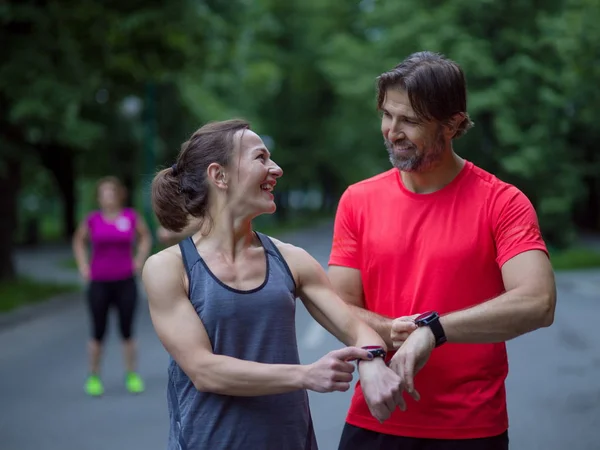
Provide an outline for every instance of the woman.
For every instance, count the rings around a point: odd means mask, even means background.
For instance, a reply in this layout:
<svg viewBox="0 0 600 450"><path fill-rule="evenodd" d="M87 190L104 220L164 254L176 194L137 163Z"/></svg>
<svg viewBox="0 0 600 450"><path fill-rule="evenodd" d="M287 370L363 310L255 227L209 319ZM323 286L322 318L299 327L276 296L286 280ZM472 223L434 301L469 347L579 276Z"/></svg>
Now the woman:
<svg viewBox="0 0 600 450"><path fill-rule="evenodd" d="M344 391L349 389L354 367L350 360L361 359L359 369L363 390L375 416L380 420L387 418L385 412L402 402L399 377L385 365L384 360L359 347L370 345L384 350L385 343L376 332L350 313L349 309L333 290L322 267L306 251L253 231L251 222L257 215L274 213L276 207L272 192L282 171L272 160L261 139L241 119L208 124L196 131L184 145L175 165L158 173L152 183L153 208L161 225L174 233L180 233L194 220L198 231L192 236L150 257L144 266L143 281L147 293L152 321L159 338L170 355L168 394L170 417L169 449L199 450L210 449L317 450L308 403L307 389L319 392ZM295 330L295 296L300 297L314 318L349 347L334 351L312 364L300 366Z"/></svg>
<svg viewBox="0 0 600 450"><path fill-rule="evenodd" d="M85 392L91 396L103 395L104 389L100 376L100 363L109 309L112 305L118 310L120 330L123 346L126 367L125 386L130 393L141 393L144 389L143 380L136 371L136 350L132 330L137 300L136 274L140 271L151 250L151 236L144 219L132 209L123 207L126 196L126 189L116 177L105 177L98 181L96 191L99 210L91 212L80 224L73 237L73 248L79 271L83 279L89 283L87 289L88 303L92 326L92 337L89 343L89 374L85 384ZM91 242L91 259L87 254L87 240ZM137 251L134 258L133 249L137 237Z"/></svg>

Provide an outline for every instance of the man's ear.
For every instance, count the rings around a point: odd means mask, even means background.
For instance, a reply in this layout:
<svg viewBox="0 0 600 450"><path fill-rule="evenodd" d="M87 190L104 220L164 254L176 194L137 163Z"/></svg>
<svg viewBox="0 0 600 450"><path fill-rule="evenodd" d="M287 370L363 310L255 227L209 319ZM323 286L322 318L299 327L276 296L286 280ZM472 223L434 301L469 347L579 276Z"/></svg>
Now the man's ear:
<svg viewBox="0 0 600 450"><path fill-rule="evenodd" d="M217 163L211 163L207 169L207 177L210 182L217 187L221 189L227 189L227 179L225 170L222 166Z"/></svg>
<svg viewBox="0 0 600 450"><path fill-rule="evenodd" d="M450 119L446 122L445 127L445 133L449 139L453 138L456 134L465 117L464 113L461 112L453 114Z"/></svg>

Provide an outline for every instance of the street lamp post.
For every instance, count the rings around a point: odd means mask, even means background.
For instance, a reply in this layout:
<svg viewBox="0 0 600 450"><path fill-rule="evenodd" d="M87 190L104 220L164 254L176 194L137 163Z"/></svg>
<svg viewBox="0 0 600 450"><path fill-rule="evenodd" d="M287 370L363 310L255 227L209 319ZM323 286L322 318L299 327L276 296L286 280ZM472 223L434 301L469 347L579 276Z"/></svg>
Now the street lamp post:
<svg viewBox="0 0 600 450"><path fill-rule="evenodd" d="M155 226L151 202L151 184L155 169L156 159L156 102L155 85L151 82L147 82L145 86L144 98L144 116L143 120L144 124L143 164L143 175L142 179L143 189L143 209L146 222L154 239L155 239Z"/></svg>

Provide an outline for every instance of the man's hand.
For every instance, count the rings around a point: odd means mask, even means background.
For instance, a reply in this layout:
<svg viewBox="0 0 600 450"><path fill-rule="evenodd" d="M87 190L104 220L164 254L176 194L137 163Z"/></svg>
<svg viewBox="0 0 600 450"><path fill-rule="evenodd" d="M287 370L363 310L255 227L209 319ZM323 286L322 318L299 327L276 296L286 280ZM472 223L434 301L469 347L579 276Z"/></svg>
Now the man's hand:
<svg viewBox="0 0 600 450"><path fill-rule="evenodd" d="M390 361L390 367L394 372L400 376L404 388L417 402L421 397L414 387L414 376L423 368L435 346L435 338L429 327L421 327L412 332Z"/></svg>
<svg viewBox="0 0 600 450"><path fill-rule="evenodd" d="M414 319L419 316L419 314L415 314L410 316L404 316L394 319L392 323L391 330L391 340L393 344L394 349L400 348L401 346L408 337L418 326L414 323Z"/></svg>
<svg viewBox="0 0 600 450"><path fill-rule="evenodd" d="M382 358L376 358L372 361L360 361L358 367L363 395L372 415L381 423L389 418L398 405L403 412L406 408L402 393L401 378L394 371L387 367Z"/></svg>

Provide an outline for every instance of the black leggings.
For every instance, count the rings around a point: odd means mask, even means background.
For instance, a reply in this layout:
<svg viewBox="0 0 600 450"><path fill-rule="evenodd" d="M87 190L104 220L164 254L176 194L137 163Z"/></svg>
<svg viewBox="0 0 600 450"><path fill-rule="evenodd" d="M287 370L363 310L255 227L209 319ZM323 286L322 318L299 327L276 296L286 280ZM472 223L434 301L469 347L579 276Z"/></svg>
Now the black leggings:
<svg viewBox="0 0 600 450"><path fill-rule="evenodd" d="M509 446L508 432L505 432L498 436L476 439L452 440L422 439L396 436L379 433L357 427L346 423L342 433L339 445L338 450L508 450Z"/></svg>
<svg viewBox="0 0 600 450"><path fill-rule="evenodd" d="M88 302L92 325L93 338L99 342L103 341L106 329L109 309L112 305L117 308L119 316L119 321L121 337L125 340L131 339L133 322L137 301L137 287L135 278L131 277L123 280L111 281L92 281L88 288Z"/></svg>

